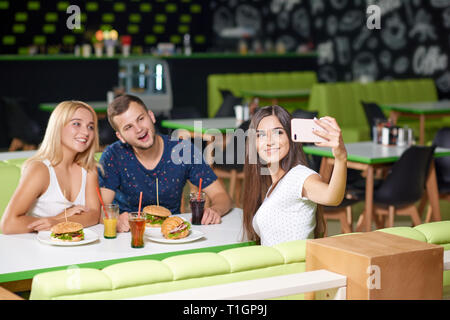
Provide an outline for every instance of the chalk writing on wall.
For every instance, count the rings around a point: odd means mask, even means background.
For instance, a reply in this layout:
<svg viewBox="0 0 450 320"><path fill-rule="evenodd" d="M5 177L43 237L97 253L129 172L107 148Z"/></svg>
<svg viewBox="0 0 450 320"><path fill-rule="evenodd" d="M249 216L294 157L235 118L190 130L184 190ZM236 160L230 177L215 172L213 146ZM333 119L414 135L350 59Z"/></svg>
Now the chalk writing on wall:
<svg viewBox="0 0 450 320"><path fill-rule="evenodd" d="M302 44L312 42L318 54L318 81L342 81L363 79L376 80L396 78L434 77L441 96L450 98L450 75L449 66L450 42L450 0L277 0L241 0L238 5L228 8L230 12L221 16L226 16L228 25L231 19L233 26L242 26L249 23L261 31L260 37L274 41L283 41L288 51L294 51ZM381 14L381 29L367 29L367 20L369 16L366 9L371 5L379 6ZM238 8L244 5L251 6L253 10L247 9L247 16L253 17L243 21L238 18ZM218 10L227 2L219 0L211 0L216 2ZM217 25L225 25L223 20L218 19ZM254 10L260 11L259 16Z"/></svg>

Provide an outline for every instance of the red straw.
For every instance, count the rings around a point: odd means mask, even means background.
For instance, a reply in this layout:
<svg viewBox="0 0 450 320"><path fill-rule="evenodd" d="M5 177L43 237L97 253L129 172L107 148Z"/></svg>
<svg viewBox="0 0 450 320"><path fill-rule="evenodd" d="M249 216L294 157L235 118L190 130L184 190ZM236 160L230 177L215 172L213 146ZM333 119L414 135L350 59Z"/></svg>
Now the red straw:
<svg viewBox="0 0 450 320"><path fill-rule="evenodd" d="M105 206L102 199L100 192L99 187L96 188L98 196L104 211L107 219L109 219L108 213L107 212L105 208Z"/></svg>
<svg viewBox="0 0 450 320"><path fill-rule="evenodd" d="M138 207L138 217L140 220L140 215L142 200L142 192L140 192L139 209Z"/></svg>
<svg viewBox="0 0 450 320"><path fill-rule="evenodd" d="M200 201L201 193L202 182L202 178L200 178L199 185L198 200L199 201Z"/></svg>

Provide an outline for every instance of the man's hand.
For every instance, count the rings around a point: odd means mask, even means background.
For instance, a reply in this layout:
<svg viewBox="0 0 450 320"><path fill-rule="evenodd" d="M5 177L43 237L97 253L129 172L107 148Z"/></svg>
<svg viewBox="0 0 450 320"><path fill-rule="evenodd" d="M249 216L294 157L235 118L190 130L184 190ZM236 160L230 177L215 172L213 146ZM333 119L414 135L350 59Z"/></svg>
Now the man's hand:
<svg viewBox="0 0 450 320"><path fill-rule="evenodd" d="M206 225L207 224L217 224L221 223L221 215L212 208L205 208L204 210L203 217L201 223L202 224Z"/></svg>
<svg viewBox="0 0 450 320"><path fill-rule="evenodd" d="M126 232L130 231L130 228L128 220L128 212L124 212L120 214L117 223L117 231L120 232Z"/></svg>

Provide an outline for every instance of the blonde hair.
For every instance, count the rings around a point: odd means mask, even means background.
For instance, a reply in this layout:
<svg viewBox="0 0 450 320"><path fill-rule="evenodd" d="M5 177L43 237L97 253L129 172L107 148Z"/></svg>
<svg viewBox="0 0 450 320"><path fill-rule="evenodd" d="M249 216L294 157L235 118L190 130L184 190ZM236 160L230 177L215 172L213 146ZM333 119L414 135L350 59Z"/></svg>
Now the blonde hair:
<svg viewBox="0 0 450 320"><path fill-rule="evenodd" d="M63 154L61 146L61 135L63 127L68 124L75 112L80 108L84 108L91 112L94 120L94 138L88 149L81 153L78 153L75 158L75 162L86 170L91 170L95 168L96 164L94 156L99 147L98 122L96 113L92 107L85 103L80 101L63 101L54 109L49 119L44 138L38 150L35 155L31 157L24 163L23 168L32 162L35 161L49 160L52 166L58 165L63 159Z"/></svg>

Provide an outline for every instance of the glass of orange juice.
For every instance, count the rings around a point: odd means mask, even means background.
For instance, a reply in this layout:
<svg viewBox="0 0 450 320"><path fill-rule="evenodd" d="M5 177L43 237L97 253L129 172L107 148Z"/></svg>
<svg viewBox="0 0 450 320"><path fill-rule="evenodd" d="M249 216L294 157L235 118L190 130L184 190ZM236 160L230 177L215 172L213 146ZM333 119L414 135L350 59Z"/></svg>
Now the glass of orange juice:
<svg viewBox="0 0 450 320"><path fill-rule="evenodd" d="M116 238L117 234L116 228L119 215L119 206L116 204L108 204L103 207L101 207L101 213L103 221L104 227L104 238L107 239L112 239ZM105 209L107 212L107 216L104 211Z"/></svg>

